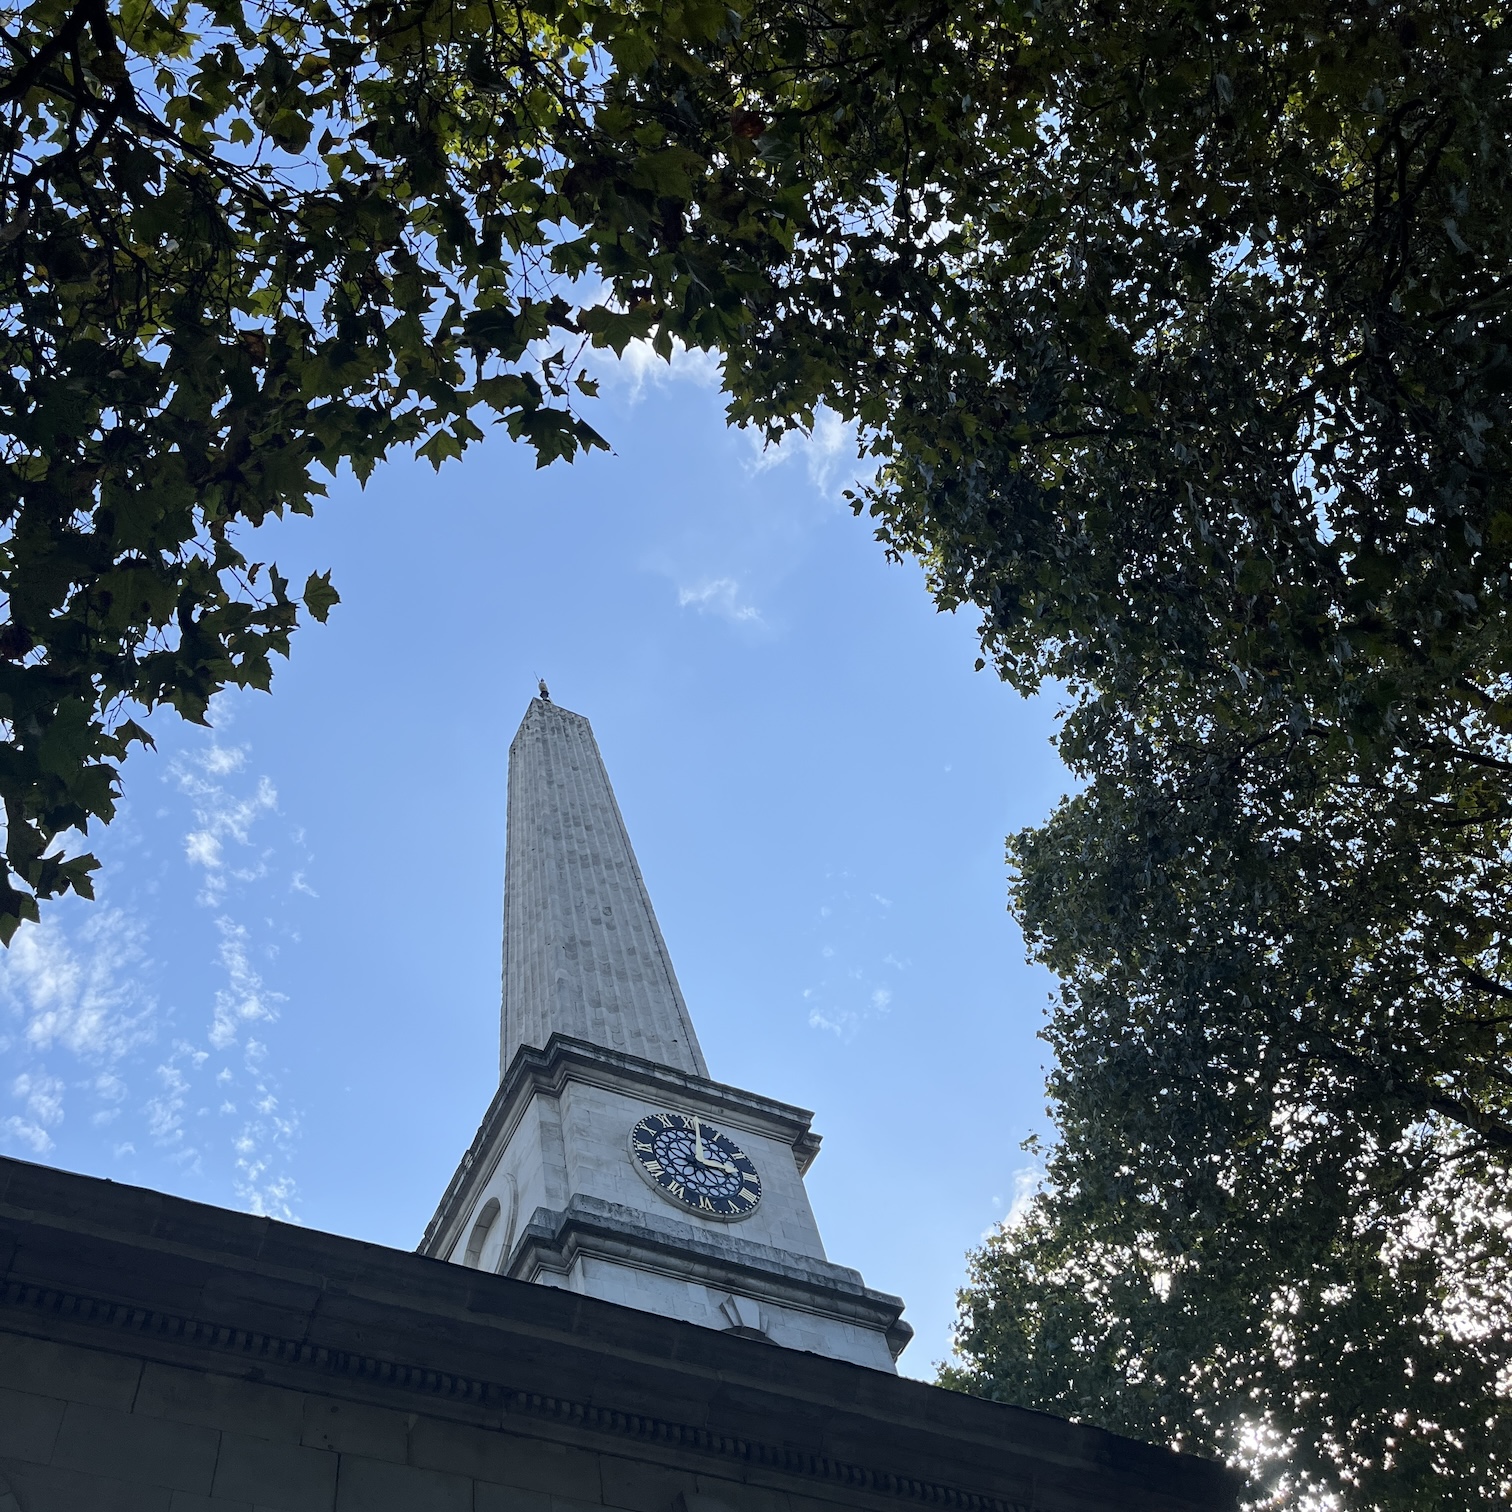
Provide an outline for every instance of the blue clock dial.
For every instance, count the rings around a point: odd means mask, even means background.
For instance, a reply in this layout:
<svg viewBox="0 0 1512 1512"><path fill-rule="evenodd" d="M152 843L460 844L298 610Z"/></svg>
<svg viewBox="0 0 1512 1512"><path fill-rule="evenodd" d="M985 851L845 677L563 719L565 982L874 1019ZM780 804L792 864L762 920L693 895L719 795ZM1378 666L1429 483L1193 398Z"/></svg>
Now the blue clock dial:
<svg viewBox="0 0 1512 1512"><path fill-rule="evenodd" d="M630 1153L639 1171L664 1197L702 1217L730 1221L746 1218L755 1209L762 1195L762 1182L753 1162L730 1137L697 1116L673 1112L655 1112L641 1119L630 1131Z"/></svg>

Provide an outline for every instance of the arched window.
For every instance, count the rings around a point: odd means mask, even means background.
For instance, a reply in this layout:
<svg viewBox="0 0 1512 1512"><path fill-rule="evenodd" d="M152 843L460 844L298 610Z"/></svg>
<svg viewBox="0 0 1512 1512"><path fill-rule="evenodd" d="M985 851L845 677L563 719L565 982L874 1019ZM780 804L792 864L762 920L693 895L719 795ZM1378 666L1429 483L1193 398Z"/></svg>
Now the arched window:
<svg viewBox="0 0 1512 1512"><path fill-rule="evenodd" d="M480 1211L471 1231L463 1257L463 1264L474 1268L478 1267L484 1246L499 1215L500 1205L497 1198L490 1198Z"/></svg>

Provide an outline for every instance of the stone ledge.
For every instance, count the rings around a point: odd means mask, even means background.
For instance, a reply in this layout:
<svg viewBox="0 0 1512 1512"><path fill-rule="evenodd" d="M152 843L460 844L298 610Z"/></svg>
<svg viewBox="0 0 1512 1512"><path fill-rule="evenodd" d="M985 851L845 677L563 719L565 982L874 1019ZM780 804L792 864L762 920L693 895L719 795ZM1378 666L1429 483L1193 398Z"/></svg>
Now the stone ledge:
<svg viewBox="0 0 1512 1512"><path fill-rule="evenodd" d="M520 1280L533 1280L538 1267L566 1274L579 1252L735 1291L792 1308L841 1319L885 1334L894 1359L913 1336L912 1326L901 1320L902 1299L866 1287L858 1271L749 1241L737 1242L669 1219L656 1221L632 1209L579 1194L562 1210L537 1209L521 1233L503 1273Z"/></svg>

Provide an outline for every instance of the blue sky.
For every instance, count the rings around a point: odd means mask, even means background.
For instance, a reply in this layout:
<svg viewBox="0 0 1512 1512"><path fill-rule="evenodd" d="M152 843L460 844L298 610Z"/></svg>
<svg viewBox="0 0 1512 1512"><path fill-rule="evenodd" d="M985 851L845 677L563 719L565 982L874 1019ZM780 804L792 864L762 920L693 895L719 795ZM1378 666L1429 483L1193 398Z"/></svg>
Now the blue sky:
<svg viewBox="0 0 1512 1512"><path fill-rule="evenodd" d="M974 623L934 612L917 565L893 566L839 498L855 460L838 426L769 453L724 426L713 369L695 360L620 364L590 414L615 451L541 472L501 435L441 472L401 461L264 538L288 576L330 567L344 599L327 626L302 629L270 695L221 699L210 732L155 718L158 750L130 760L120 820L96 840L104 865L97 903L56 906L0 960L0 1151L406 1248L414 1246L496 1085L506 750L540 674L560 703L591 718L714 1076L812 1109L825 1145L808 1181L830 1257L905 1298L917 1336L902 1365L926 1377L945 1354L965 1253L1033 1181L1021 1140L1044 1125L1042 1019L1051 980L1030 966L1005 905L1004 834L1047 813L1066 783L1050 745L1055 709L974 672Z"/></svg>

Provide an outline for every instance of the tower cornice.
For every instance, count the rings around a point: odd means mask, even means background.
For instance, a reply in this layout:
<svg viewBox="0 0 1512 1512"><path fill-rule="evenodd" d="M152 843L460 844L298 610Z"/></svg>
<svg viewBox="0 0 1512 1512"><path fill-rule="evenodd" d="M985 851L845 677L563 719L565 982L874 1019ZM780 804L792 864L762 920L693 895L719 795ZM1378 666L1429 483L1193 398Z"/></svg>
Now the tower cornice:
<svg viewBox="0 0 1512 1512"><path fill-rule="evenodd" d="M636 1212L579 1194L561 1211L539 1208L531 1216L500 1273L521 1280L537 1280L545 1270L566 1277L582 1256L597 1257L739 1293L748 1298L851 1321L884 1335L894 1359L914 1336L912 1326L902 1320L902 1299L867 1287L858 1271L822 1260L691 1228L673 1219Z"/></svg>
<svg viewBox="0 0 1512 1512"><path fill-rule="evenodd" d="M812 1111L714 1080L558 1033L552 1035L545 1049L523 1044L517 1051L417 1248L420 1254L445 1258L450 1252L473 1205L475 1193L489 1180L533 1096L541 1093L557 1098L569 1081L636 1095L655 1105L717 1118L737 1129L765 1135L790 1147L799 1175L805 1174L818 1154L822 1138L811 1129Z"/></svg>

